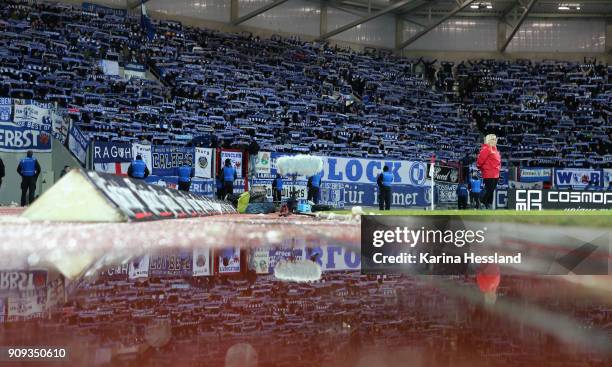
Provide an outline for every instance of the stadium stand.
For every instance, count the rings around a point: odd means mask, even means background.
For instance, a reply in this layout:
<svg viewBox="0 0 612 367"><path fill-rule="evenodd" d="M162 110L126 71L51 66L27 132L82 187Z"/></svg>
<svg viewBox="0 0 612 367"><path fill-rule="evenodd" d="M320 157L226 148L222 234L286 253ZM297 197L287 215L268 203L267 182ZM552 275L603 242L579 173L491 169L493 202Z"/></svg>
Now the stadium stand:
<svg viewBox="0 0 612 367"><path fill-rule="evenodd" d="M376 158L428 159L432 152L442 159L455 161L478 148L483 132L500 135L499 147L508 163L525 166L586 167L601 168L612 163L612 67L588 59L583 63L517 60L513 61L481 60L458 63L440 62L437 71L433 62L395 57L382 52L363 53L277 37L267 39L187 27L171 21L156 21L143 29L140 18L118 13L88 11L63 5L34 4L6 0L0 6L0 96L55 102L95 140L244 148L254 135L264 150L279 152L314 152L323 154ZM125 80L115 75L104 75L100 61L106 60L143 65L157 78ZM186 133L197 138L185 141Z"/></svg>

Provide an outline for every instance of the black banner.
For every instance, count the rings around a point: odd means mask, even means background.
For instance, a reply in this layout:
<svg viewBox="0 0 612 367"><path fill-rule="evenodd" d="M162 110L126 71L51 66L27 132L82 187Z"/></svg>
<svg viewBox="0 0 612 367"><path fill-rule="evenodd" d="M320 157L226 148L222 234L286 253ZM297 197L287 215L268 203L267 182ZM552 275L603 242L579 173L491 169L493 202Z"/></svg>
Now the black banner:
<svg viewBox="0 0 612 367"><path fill-rule="evenodd" d="M91 183L101 192L131 221L139 221L196 217L220 214L236 213L235 208L228 202L214 199L195 194L148 184L143 181L131 179L110 174L91 171L86 174Z"/></svg>
<svg viewBox="0 0 612 367"><path fill-rule="evenodd" d="M443 182L456 184L459 183L459 171L457 168L448 166L435 165L434 174L434 180L437 182ZM427 178L431 178L429 174L430 168L430 164L428 164L427 172L428 172Z"/></svg>
<svg viewBox="0 0 612 367"><path fill-rule="evenodd" d="M524 211L553 209L562 210L601 210L612 209L612 192L608 191L581 191L559 190L525 189L509 189L507 200L509 209Z"/></svg>

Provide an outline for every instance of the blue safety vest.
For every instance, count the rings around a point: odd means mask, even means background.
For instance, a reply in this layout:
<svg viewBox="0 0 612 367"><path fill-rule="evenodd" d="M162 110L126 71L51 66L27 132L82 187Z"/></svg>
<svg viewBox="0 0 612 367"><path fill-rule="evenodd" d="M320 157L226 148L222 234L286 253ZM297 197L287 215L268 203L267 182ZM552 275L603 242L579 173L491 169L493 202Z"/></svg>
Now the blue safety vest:
<svg viewBox="0 0 612 367"><path fill-rule="evenodd" d="M320 186L321 180L321 174L318 173L318 174L313 175L311 178L311 183L312 187L317 188L321 187Z"/></svg>
<svg viewBox="0 0 612 367"><path fill-rule="evenodd" d="M460 184L457 189L457 195L460 197L467 197L469 193L467 188L464 184Z"/></svg>
<svg viewBox="0 0 612 367"><path fill-rule="evenodd" d="M22 159L20 163L21 167L21 172L22 176L29 177L31 177L35 175L36 167L36 159L34 158L27 157Z"/></svg>
<svg viewBox="0 0 612 367"><path fill-rule="evenodd" d="M223 169L223 180L226 182L233 182L235 177L235 169L232 167L225 166Z"/></svg>
<svg viewBox="0 0 612 367"><path fill-rule="evenodd" d="M191 176L192 168L189 166L182 166L178 168L179 183L180 182L190 182L191 180Z"/></svg>
<svg viewBox="0 0 612 367"><path fill-rule="evenodd" d="M135 178L141 179L145 177L146 164L141 160L134 160L132 163L132 176Z"/></svg>
<svg viewBox="0 0 612 367"><path fill-rule="evenodd" d="M390 187L392 182L393 182L393 174L389 172L384 172L382 173L383 177L382 182L384 187Z"/></svg>
<svg viewBox="0 0 612 367"><path fill-rule="evenodd" d="M470 180L471 188L473 193L480 193L481 191L481 180L477 179L472 179Z"/></svg>
<svg viewBox="0 0 612 367"><path fill-rule="evenodd" d="M281 191L283 187L283 179L280 177L274 179L276 185L275 189L278 191Z"/></svg>

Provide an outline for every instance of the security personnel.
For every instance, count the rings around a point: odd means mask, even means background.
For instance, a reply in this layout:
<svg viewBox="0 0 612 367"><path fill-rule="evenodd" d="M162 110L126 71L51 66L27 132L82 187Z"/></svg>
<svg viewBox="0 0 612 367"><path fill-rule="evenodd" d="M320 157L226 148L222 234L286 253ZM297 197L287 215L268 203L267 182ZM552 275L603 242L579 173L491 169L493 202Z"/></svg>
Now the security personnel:
<svg viewBox="0 0 612 367"><path fill-rule="evenodd" d="M319 196L321 180L321 173L317 173L309 178L308 181L307 185L308 189L308 200L312 201L316 204L318 204L319 200Z"/></svg>
<svg viewBox="0 0 612 367"><path fill-rule="evenodd" d="M229 158L224 161L224 166L221 171L220 175L223 181L223 196L232 195L233 193L233 186L234 182L237 178L237 173L234 167L232 167L232 163Z"/></svg>
<svg viewBox="0 0 612 367"><path fill-rule="evenodd" d="M393 181L393 174L389 170L389 166L384 166L383 171L377 178L377 182L379 189L379 210L390 210L391 200L391 185Z"/></svg>
<svg viewBox="0 0 612 367"><path fill-rule="evenodd" d="M467 209L467 205L469 194L468 188L467 187L464 182L460 182L457 187L456 192L458 203L458 209L461 210Z"/></svg>
<svg viewBox="0 0 612 367"><path fill-rule="evenodd" d="M134 179L144 180L148 177L150 173L145 163L142 159L142 157L139 153L134 161L133 160L128 169L128 176Z"/></svg>
<svg viewBox="0 0 612 367"><path fill-rule="evenodd" d="M276 177L272 182L272 188L273 202L278 203L280 203L282 199L283 179L281 175L277 173Z"/></svg>
<svg viewBox="0 0 612 367"><path fill-rule="evenodd" d="M17 170L18 174L22 177L21 188L21 206L26 206L26 196L28 197L27 204L31 204L35 198L36 185L38 177L41 171L41 168L37 160L33 156L33 151L28 151L26 157L22 159L18 165Z"/></svg>
<svg viewBox="0 0 612 367"><path fill-rule="evenodd" d="M482 189L482 182L475 174L470 180L470 200L472 204L473 208L480 209L480 197Z"/></svg>
<svg viewBox="0 0 612 367"><path fill-rule="evenodd" d="M178 168L178 189L182 191L190 191L191 180L193 176L194 178L195 173L195 169L188 165L184 164Z"/></svg>

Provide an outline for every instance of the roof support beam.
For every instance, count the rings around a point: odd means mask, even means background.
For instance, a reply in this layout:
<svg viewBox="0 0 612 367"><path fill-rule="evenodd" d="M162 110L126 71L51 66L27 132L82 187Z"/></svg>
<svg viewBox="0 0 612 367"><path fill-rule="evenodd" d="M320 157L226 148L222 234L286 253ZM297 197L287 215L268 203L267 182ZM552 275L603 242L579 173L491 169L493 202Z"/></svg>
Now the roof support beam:
<svg viewBox="0 0 612 367"><path fill-rule="evenodd" d="M513 28L509 36L504 43L499 49L499 51L503 53L504 52L518 30L524 21L535 4L538 0L531 0L527 6L516 24Z"/></svg>
<svg viewBox="0 0 612 367"><path fill-rule="evenodd" d="M338 28L332 31L326 33L320 36L315 40L322 41L341 33L346 31L359 25L377 18L393 11L418 0L401 0L388 6L381 10L371 14L363 17L355 21Z"/></svg>
<svg viewBox="0 0 612 367"><path fill-rule="evenodd" d="M520 4L520 1L516 0L518 1L516 1L512 3L504 9L502 11L500 15L500 19L504 19L516 6Z"/></svg>
<svg viewBox="0 0 612 367"><path fill-rule="evenodd" d="M255 10L231 22L231 24L235 26L240 24L259 15L280 5L286 2L288 0L277 0L273 2Z"/></svg>
<svg viewBox="0 0 612 367"><path fill-rule="evenodd" d="M397 48L398 51L404 48L417 40L441 24L466 8L476 0L466 0L463 4L457 7L447 14L441 18L435 21L424 29L413 36L409 39L401 43Z"/></svg>

